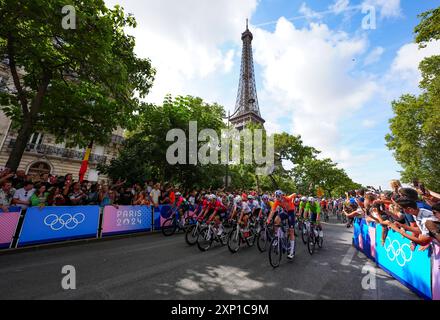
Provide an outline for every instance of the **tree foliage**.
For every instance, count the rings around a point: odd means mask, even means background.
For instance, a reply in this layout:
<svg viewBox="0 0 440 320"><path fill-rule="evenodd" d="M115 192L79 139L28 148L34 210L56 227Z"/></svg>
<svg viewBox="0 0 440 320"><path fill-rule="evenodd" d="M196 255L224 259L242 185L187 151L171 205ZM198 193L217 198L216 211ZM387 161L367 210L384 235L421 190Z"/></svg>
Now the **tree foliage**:
<svg viewBox="0 0 440 320"><path fill-rule="evenodd" d="M135 41L133 37L125 34L125 27L136 27L136 22L133 17L124 13L122 8L107 9L103 0L73 0L68 3L76 8L76 29L64 29L62 25L62 9L67 3L61 0L0 0L0 59L7 58L14 83L14 89L9 91L2 88L0 96L0 104L6 115L12 119L19 132L15 146L12 151L7 166L15 169L19 164L25 147L32 133L40 130L54 134L59 142L66 140L68 146L85 146L92 140L102 143L109 142L112 131L119 126L128 128L135 127L135 113L139 112L141 105L138 99L145 96L151 88L155 71L148 59L140 59L134 54ZM20 75L20 70L24 70L24 76Z"/></svg>

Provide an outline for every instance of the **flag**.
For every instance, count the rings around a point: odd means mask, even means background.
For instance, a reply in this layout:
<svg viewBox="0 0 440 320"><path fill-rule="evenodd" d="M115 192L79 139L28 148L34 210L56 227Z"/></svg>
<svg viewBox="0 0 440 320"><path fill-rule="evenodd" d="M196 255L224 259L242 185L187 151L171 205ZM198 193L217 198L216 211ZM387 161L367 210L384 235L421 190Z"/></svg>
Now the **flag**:
<svg viewBox="0 0 440 320"><path fill-rule="evenodd" d="M91 152L93 145L93 141L92 141L87 148L83 159L82 164L80 168L79 175L79 182L82 182L84 179L85 174L87 171L88 167L88 163Z"/></svg>

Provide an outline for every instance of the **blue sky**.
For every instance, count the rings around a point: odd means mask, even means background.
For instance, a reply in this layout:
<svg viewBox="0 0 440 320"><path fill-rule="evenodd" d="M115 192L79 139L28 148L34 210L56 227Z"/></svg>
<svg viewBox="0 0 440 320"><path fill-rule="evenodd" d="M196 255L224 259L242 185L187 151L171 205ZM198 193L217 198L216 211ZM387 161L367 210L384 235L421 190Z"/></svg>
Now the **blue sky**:
<svg viewBox="0 0 440 320"><path fill-rule="evenodd" d="M250 28L254 35L253 48L258 95L262 116L267 120L266 129L271 132L287 132L301 135L305 143L322 150L322 157L331 157L356 181L366 185L387 187L390 179L399 177L399 167L386 147L384 137L388 130L388 120L392 115L390 102L405 93L417 93L420 74L417 67L423 57L440 53L440 42L431 43L425 50L419 50L413 42L413 31L418 22L417 14L440 5L440 0L421 1L407 0L168 0L105 0L108 5L120 4L137 18L139 28L128 31L136 37L138 55L150 58L158 71L154 87L147 100L160 103L166 93L198 95L208 101L221 103L228 110L233 110L237 93L241 53L241 32L244 31L246 18L250 18ZM376 25L368 29L363 28L363 21L371 22L374 13Z"/></svg>

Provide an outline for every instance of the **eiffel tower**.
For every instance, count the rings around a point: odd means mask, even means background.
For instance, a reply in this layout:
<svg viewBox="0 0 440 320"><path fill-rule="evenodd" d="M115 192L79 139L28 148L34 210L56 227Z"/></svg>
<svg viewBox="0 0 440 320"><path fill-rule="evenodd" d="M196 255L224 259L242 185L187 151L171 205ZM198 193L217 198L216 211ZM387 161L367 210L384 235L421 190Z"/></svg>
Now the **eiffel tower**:
<svg viewBox="0 0 440 320"><path fill-rule="evenodd" d="M262 125L266 122L261 116L258 101L256 88L254 68L253 62L252 47L253 34L248 30L248 20L246 20L246 29L242 34L242 38L243 43L240 78L235 110L230 120L233 125L236 129L241 130L249 123L257 123Z"/></svg>

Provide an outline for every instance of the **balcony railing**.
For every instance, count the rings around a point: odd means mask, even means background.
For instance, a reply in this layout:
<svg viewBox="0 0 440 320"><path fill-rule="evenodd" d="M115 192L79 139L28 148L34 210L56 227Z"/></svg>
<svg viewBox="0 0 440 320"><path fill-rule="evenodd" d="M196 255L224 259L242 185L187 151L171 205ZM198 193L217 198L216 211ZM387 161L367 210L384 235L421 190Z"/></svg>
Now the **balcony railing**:
<svg viewBox="0 0 440 320"><path fill-rule="evenodd" d="M60 148L52 145L28 143L26 147L25 152L35 153L48 156L53 156L58 157L75 160L83 160L85 152L70 149ZM108 157L94 154L90 154L89 161L92 163L105 163ZM11 139L9 143L9 148L11 148L15 145L16 139Z"/></svg>

